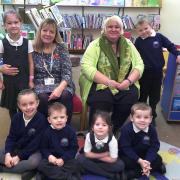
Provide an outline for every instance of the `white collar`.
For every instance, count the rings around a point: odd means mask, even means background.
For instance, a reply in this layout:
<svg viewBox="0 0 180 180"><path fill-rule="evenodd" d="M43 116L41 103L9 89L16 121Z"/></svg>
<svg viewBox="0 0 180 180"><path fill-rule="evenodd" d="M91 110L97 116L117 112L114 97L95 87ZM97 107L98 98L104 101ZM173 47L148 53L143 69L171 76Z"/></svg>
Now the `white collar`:
<svg viewBox="0 0 180 180"><path fill-rule="evenodd" d="M23 43L23 38L21 35L20 38L16 41L12 40L9 36L10 35L6 34L6 38L12 46L21 46Z"/></svg>
<svg viewBox="0 0 180 180"><path fill-rule="evenodd" d="M149 37L155 37L156 35L156 33L154 29L151 30L151 35L145 38L141 37L143 40Z"/></svg>
<svg viewBox="0 0 180 180"><path fill-rule="evenodd" d="M30 122L33 117L29 119L25 119L24 112L23 115L23 119L25 123L25 126L27 126L29 122Z"/></svg>
<svg viewBox="0 0 180 180"><path fill-rule="evenodd" d="M97 138L95 134L94 133L95 139L96 144L98 142L100 142L107 143L109 136L104 137L106 138L101 139L101 140Z"/></svg>
<svg viewBox="0 0 180 180"><path fill-rule="evenodd" d="M136 127L134 123L132 123L133 127L133 129L135 132L136 133L140 132L140 131L146 132L147 133L149 129L149 126L142 130L139 130L141 129L137 128L137 125Z"/></svg>

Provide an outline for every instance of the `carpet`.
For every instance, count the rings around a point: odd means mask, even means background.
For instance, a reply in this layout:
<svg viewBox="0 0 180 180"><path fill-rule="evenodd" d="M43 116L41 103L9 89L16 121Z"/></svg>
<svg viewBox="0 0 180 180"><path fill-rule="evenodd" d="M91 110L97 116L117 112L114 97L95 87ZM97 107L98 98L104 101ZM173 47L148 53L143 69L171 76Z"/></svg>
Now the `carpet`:
<svg viewBox="0 0 180 180"><path fill-rule="evenodd" d="M163 142L161 142L161 146L159 153L162 157L164 162L166 165L167 173L163 176L157 173L154 173L154 174L150 176L150 180L180 180L180 148L178 148L167 143ZM20 176L18 175L6 173L0 173L0 180L3 178L3 180L20 180ZM108 179L103 177L91 175L89 174L90 175L86 175L81 179L86 180L108 180ZM83 147L84 141L83 137L79 137L78 140L80 147Z"/></svg>

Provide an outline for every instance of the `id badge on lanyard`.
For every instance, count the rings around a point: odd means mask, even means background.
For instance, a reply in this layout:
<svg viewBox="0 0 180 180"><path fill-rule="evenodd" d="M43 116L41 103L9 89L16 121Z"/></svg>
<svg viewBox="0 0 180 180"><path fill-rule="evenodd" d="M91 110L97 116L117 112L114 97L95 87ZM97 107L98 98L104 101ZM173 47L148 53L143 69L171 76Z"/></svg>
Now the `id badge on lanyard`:
<svg viewBox="0 0 180 180"><path fill-rule="evenodd" d="M51 55L50 70L48 70L48 67L44 60L45 59L41 59L43 60L44 67L47 72L48 73L50 77L44 78L44 84L47 85L54 85L55 83L55 79L51 73L53 64L53 51Z"/></svg>
<svg viewBox="0 0 180 180"><path fill-rule="evenodd" d="M55 79L51 77L47 77L49 78L44 78L44 84L47 85L54 85L55 83Z"/></svg>

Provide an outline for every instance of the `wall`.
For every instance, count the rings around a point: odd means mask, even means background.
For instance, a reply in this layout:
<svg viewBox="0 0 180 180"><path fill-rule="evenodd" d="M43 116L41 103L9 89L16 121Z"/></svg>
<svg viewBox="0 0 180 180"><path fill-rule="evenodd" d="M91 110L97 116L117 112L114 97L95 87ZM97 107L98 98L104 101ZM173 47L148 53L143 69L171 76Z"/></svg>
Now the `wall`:
<svg viewBox="0 0 180 180"><path fill-rule="evenodd" d="M178 0L162 0L161 17L161 27L160 32L164 34L166 36L172 41L176 44L180 45L180 21L179 23L180 17L180 11L179 13L180 7L180 1Z"/></svg>

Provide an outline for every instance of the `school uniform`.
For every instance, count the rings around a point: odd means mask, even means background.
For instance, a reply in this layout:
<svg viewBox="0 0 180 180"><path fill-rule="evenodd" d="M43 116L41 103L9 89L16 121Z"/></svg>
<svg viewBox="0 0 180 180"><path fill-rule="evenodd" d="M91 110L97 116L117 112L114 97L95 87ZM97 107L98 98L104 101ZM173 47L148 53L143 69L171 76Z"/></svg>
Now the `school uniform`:
<svg viewBox="0 0 180 180"><path fill-rule="evenodd" d="M29 76L29 70L28 53L32 53L33 51L32 43L26 39L21 36L20 37L17 41L13 41L9 36L8 33L5 38L1 41L0 42L0 51L3 55L3 62L4 64L8 64L14 67L18 68L19 72L16 76L12 76L4 74L3 75L3 82L5 86L5 90L4 88L2 92L1 102L1 106L6 108L10 111L9 112L12 119L13 115L17 112L17 96L20 91L28 88Z"/></svg>
<svg viewBox="0 0 180 180"><path fill-rule="evenodd" d="M141 173L141 168L137 161L140 157L141 158L150 162L151 164L152 170L150 171L160 171L161 169L162 163L162 159L159 154L158 156L158 151L160 147L160 143L158 139L157 133L155 128L151 125L144 130L145 131L140 131L131 121L121 128L121 135L118 141L119 149L119 157L124 161L126 170L134 170L134 171L137 176L141 176L142 172Z"/></svg>
<svg viewBox="0 0 180 180"><path fill-rule="evenodd" d="M152 113L154 120L157 116L156 109L156 106L160 99L161 86L162 82L163 74L163 68L165 63L163 53L163 48L167 48L169 52L173 54L177 57L180 54L173 43L167 38L163 35L152 30L152 33L150 37L144 38L138 37L135 42L135 45L141 56L143 60L145 66L143 74L140 80L139 79L140 87L140 96L139 101L143 102L147 102L148 96L149 98L149 105L150 105L152 109Z"/></svg>
<svg viewBox="0 0 180 180"><path fill-rule="evenodd" d="M124 165L122 161L118 159L117 161L113 163L109 163L96 159L92 159L85 157L85 155L84 154L80 154L77 158L83 169L91 173L98 175L107 177L112 179L115 177L116 173L120 173L124 168ZM118 158L118 148L117 141L113 135L106 136L104 139L100 140L97 138L93 132L86 134L86 137L84 151L86 153L91 152L98 153L109 152L109 155L113 158Z"/></svg>
<svg viewBox="0 0 180 180"><path fill-rule="evenodd" d="M22 112L16 113L11 123L11 125L10 130L5 142L5 148L4 152L3 149L0 154L0 163L4 165L4 158L6 153L10 153L12 157L17 155L20 159L20 161L15 167L11 168L4 167L4 171L9 172L14 172L19 173L34 169L38 166L41 156L39 152L38 154L39 146L44 131L47 127L47 121L43 115L41 113L37 112L32 119L27 122L26 121Z"/></svg>
<svg viewBox="0 0 180 180"><path fill-rule="evenodd" d="M41 145L41 151L43 159L40 164L38 168L39 171L44 175L49 178L56 179L62 179L66 180L71 178L73 174L78 174L79 170L77 169L79 168L75 159L74 159L78 149L77 139L76 134L74 130L71 126L67 125L65 127L59 130L58 129L54 129L52 125L49 127L44 134ZM61 166L54 165L48 161L48 158L51 154L57 158L62 158L64 162L65 163Z"/></svg>

